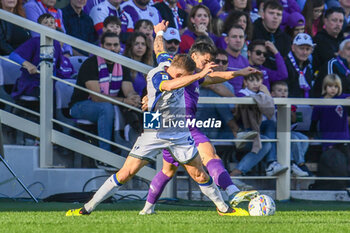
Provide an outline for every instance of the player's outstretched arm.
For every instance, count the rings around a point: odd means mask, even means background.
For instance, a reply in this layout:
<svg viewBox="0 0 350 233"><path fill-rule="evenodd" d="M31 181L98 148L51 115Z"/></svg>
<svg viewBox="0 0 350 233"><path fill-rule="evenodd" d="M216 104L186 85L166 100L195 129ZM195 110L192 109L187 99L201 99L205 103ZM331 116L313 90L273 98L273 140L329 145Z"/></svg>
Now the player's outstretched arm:
<svg viewBox="0 0 350 233"><path fill-rule="evenodd" d="M169 22L164 20L163 19L160 23L154 26L154 31L156 35L156 37L154 41L154 51L157 56L160 52L164 52L165 51L163 39L163 33L166 31L169 24Z"/></svg>
<svg viewBox="0 0 350 233"><path fill-rule="evenodd" d="M212 63L207 63L204 68L201 72L191 75L186 75L176 78L169 80L163 81L161 85L161 91L170 91L174 90L187 86L196 81L207 76L207 75L213 71L213 68L217 66L216 64Z"/></svg>
<svg viewBox="0 0 350 233"><path fill-rule="evenodd" d="M241 70L233 71L215 72L211 73L206 76L204 82L203 81L202 85L207 85L224 82L239 76L245 76L249 75L253 73L261 73L261 71L251 67L247 67Z"/></svg>

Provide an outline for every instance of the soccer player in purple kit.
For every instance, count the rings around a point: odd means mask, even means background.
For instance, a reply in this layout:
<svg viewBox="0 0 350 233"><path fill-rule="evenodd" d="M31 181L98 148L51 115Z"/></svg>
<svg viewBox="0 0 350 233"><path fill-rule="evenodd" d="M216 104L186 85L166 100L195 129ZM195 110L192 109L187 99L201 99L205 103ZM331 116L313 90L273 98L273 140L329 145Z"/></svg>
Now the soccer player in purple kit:
<svg viewBox="0 0 350 233"><path fill-rule="evenodd" d="M203 165L205 165L210 175L214 180L216 184L226 191L230 199L230 203L233 207L242 201L251 199L259 194L257 190L247 191L240 191L233 183L220 158L216 153L215 149L208 138L196 127L189 127L190 131L202 160ZM194 82L186 87L185 90L186 116L194 120L197 109L197 105L199 94L199 85L206 85L223 82L238 76L245 76L259 71L250 67L238 71L222 72L214 72L209 74L204 78ZM163 168L153 179L151 183L147 199L144 208L140 211L139 215L153 214L155 205L166 185L177 171L178 164L167 150L163 150ZM212 46L202 43L192 45L189 54L196 64L196 70L199 71L203 69L205 65L212 60L213 53L215 50ZM155 32L157 36L154 43L154 50L158 57L164 54L163 36L158 34L159 31L166 31L167 24L164 20L161 23L155 26ZM146 107L144 104L143 108L145 111ZM145 98L142 102L145 103Z"/></svg>

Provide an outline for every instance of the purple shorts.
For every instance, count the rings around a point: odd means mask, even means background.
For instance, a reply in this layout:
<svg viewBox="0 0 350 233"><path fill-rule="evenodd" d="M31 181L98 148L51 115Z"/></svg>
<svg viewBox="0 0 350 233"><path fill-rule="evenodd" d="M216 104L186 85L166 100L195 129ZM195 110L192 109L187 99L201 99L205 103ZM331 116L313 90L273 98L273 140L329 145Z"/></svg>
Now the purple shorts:
<svg viewBox="0 0 350 233"><path fill-rule="evenodd" d="M210 141L208 137L201 132L197 127L190 127L190 131L191 135L193 138L195 142L196 148L201 143L208 142ZM163 159L169 163L170 163L178 167L179 165L179 163L173 158L168 150L164 149L163 152Z"/></svg>

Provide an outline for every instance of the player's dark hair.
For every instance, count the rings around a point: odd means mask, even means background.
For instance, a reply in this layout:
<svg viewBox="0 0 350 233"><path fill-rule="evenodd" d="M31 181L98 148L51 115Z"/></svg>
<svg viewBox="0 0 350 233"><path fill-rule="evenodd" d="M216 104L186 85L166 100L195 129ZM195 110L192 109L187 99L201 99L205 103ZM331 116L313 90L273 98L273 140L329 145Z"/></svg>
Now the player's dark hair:
<svg viewBox="0 0 350 233"><path fill-rule="evenodd" d="M284 81L280 80L280 81L273 82L271 85L271 92L275 90L276 86L281 85L279 86L284 86L288 87L288 84Z"/></svg>
<svg viewBox="0 0 350 233"><path fill-rule="evenodd" d="M216 47L213 45L207 43L199 42L201 43L196 43L192 45L189 51L188 55L191 56L195 53L198 53L202 55L209 53L213 59L214 55L215 56L216 51Z"/></svg>
<svg viewBox="0 0 350 233"><path fill-rule="evenodd" d="M171 64L173 66L175 66L179 68L183 68L185 70L190 73L195 71L196 67L196 64L191 57L186 54L177 54L174 58Z"/></svg>
<svg viewBox="0 0 350 233"><path fill-rule="evenodd" d="M211 45L214 46L215 46L215 44L213 40L208 36L204 35L199 35L201 36L198 36L195 40L194 44L202 43L206 43Z"/></svg>
<svg viewBox="0 0 350 233"><path fill-rule="evenodd" d="M269 0L265 2L264 5L263 11L265 12L267 8L268 9L276 9L282 11L283 11L283 7L280 3L279 1L273 0Z"/></svg>
<svg viewBox="0 0 350 233"><path fill-rule="evenodd" d="M101 40L101 44L104 44L106 38L109 37L117 37L119 40L119 37L116 33L108 31L104 33L103 33L100 40Z"/></svg>
<svg viewBox="0 0 350 233"><path fill-rule="evenodd" d="M37 21L40 25L44 19L52 18L55 19L52 15L48 13L43 13L45 14L40 15L37 20Z"/></svg>
<svg viewBox="0 0 350 233"><path fill-rule="evenodd" d="M120 26L121 28L121 23L120 19L116 16L108 16L108 18L107 16L103 22L103 26L106 27L108 26L106 25L112 24L116 24Z"/></svg>
<svg viewBox="0 0 350 233"><path fill-rule="evenodd" d="M265 40L259 39L255 39L257 40L253 40L248 46L248 51L252 51L254 50L256 46L260 45L265 47Z"/></svg>

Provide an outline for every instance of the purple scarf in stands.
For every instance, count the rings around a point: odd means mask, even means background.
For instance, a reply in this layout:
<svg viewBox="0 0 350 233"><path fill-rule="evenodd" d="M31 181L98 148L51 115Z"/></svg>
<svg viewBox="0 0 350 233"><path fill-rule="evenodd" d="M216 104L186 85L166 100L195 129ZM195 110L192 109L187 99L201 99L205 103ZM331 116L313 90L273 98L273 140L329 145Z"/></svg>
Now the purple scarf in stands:
<svg viewBox="0 0 350 233"><path fill-rule="evenodd" d="M122 67L119 63L114 63L112 74L109 73L106 63L104 59L98 56L97 57L99 76L99 82L101 93L111 96L117 96L121 88L122 80L123 79L122 74Z"/></svg>

